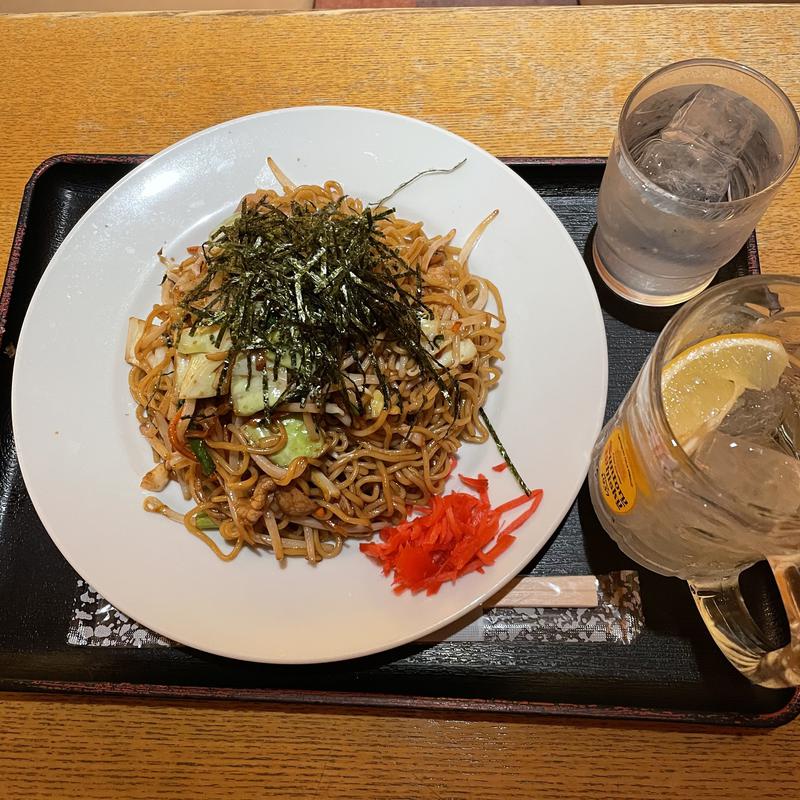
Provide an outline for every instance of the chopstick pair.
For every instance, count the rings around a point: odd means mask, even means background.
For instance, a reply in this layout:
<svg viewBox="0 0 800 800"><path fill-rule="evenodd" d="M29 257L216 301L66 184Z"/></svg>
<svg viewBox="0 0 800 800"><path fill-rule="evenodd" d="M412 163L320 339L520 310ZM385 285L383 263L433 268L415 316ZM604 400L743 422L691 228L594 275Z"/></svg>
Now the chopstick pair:
<svg viewBox="0 0 800 800"><path fill-rule="evenodd" d="M585 576L549 576L545 577L521 576L515 579L494 596L483 603L483 608L593 608L598 606L598 581L594 575Z"/></svg>

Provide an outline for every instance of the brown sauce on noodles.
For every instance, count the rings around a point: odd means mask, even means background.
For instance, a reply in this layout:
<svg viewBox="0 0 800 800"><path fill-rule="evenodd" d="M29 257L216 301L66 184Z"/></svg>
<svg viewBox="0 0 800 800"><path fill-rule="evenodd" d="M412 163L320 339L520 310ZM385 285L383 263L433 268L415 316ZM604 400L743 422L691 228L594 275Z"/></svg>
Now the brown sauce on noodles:
<svg viewBox="0 0 800 800"><path fill-rule="evenodd" d="M505 319L501 298L492 282L470 273L466 261L480 229L461 250L452 244L455 231L429 237L422 224L391 216L376 222L383 239L422 280L409 273L407 291L421 291L420 300L432 312L436 346L434 354L448 380L458 384L458 404L398 343L388 343L381 353L381 365L393 399L387 404L367 363L364 378L354 369L352 378L363 382L366 414L359 416L333 402L322 406L296 401L273 409L266 436L255 447L241 431L247 420L235 416L226 394L180 403L175 382L177 351L171 329L186 313L180 298L203 277L205 266L202 248L194 248L180 264L164 259L166 275L161 298L136 333L129 382L141 431L151 446L156 465L143 480L143 488L159 491L170 479L178 482L192 506L184 515L149 497L144 508L178 521L227 561L245 546L270 548L278 559L299 555L313 562L339 555L346 537L368 538L374 531L405 519L408 509L442 492L455 454L462 442L484 442L489 435L479 413L489 390L498 382ZM362 201L344 195L341 185L331 180L320 186L294 186L276 171L285 191L260 191L245 198L248 203L266 202L288 213L296 201L319 208L338 201L347 213L362 213ZM281 467L269 458L284 447L288 438L280 417L285 412L301 415L312 438L322 438L319 456L298 458ZM212 462L210 475L185 444L189 436L201 439Z"/></svg>

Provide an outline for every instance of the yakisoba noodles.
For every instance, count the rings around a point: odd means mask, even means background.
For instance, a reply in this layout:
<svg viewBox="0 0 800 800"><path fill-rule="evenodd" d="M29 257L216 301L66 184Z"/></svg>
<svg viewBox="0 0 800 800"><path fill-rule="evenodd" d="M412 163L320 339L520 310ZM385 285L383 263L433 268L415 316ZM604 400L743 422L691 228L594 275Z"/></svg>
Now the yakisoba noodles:
<svg viewBox="0 0 800 800"><path fill-rule="evenodd" d="M144 490L159 491L175 479L192 507L183 515L150 496L144 507L179 522L225 560L233 559L244 546L270 548L278 559L300 555L313 562L338 555L347 537L363 537L405 518L410 509L442 491L461 442L485 442L489 432L478 414L491 387L498 382L505 318L499 292L489 280L469 273L468 254L495 212L484 220L460 249L452 244L456 231L429 237L420 223L397 218L390 209L347 196L338 182L296 187L270 162L284 192L262 189L244 198L238 213L180 262L161 257L165 270L160 299L145 320L131 319L128 339L129 383L141 432L150 445L156 466L141 480Z"/></svg>

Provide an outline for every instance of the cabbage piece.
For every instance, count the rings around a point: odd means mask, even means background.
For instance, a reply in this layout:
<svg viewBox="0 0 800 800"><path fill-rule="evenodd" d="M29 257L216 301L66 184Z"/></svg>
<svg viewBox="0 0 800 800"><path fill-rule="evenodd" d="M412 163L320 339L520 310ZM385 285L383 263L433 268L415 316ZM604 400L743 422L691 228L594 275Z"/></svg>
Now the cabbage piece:
<svg viewBox="0 0 800 800"><path fill-rule="evenodd" d="M295 459L299 457L315 458L322 454L325 446L324 438L321 432L316 434L307 428L302 415L287 415L279 421L284 425L287 435L287 441L282 449L268 456L271 461L280 467L286 467ZM249 442L256 448L261 440L271 433L255 423L247 423L242 430Z"/></svg>
<svg viewBox="0 0 800 800"><path fill-rule="evenodd" d="M201 353L208 354L212 353L227 352L232 347L231 336L226 330L218 346L216 342L219 335L219 327L198 327L193 334L190 328L184 329L181 333L177 349L179 353L186 355Z"/></svg>
<svg viewBox="0 0 800 800"><path fill-rule="evenodd" d="M271 408L279 402L287 388L287 370L280 366L274 378L274 364L267 359L264 372L257 370L255 365L256 355L241 353L236 357L232 371L231 386L231 397L235 413L240 416L251 416L265 408L265 401L264 382L267 382L266 400Z"/></svg>
<svg viewBox="0 0 800 800"><path fill-rule="evenodd" d="M221 370L224 362L216 360L209 360L204 354L200 353L187 357L177 356L176 383L178 387L178 397L184 399L196 399L213 397L218 393L218 389Z"/></svg>

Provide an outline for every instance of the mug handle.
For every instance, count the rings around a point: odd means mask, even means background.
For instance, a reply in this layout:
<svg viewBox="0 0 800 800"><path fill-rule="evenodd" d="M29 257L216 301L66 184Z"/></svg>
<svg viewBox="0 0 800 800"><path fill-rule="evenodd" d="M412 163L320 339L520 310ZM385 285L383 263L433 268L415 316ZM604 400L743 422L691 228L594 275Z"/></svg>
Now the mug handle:
<svg viewBox="0 0 800 800"><path fill-rule="evenodd" d="M786 612L790 629L790 643L776 650L771 649L746 606L740 590L738 574L721 582L713 583L688 582L699 611L717 645L732 664L754 683L771 688L800 686L800 560L797 556L789 557L782 556L769 558Z"/></svg>

